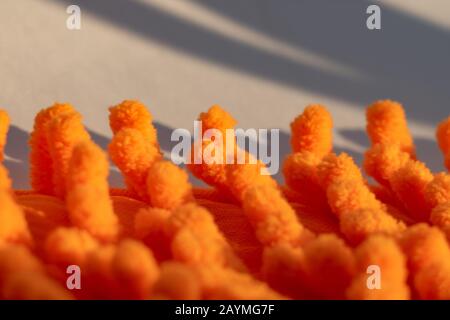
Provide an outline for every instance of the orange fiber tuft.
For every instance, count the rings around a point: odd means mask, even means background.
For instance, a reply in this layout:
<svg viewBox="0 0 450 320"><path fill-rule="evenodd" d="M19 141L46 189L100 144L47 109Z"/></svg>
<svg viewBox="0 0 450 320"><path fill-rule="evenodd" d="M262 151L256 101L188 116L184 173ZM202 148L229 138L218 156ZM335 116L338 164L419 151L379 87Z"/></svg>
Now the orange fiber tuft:
<svg viewBox="0 0 450 320"><path fill-rule="evenodd" d="M192 172L194 176L202 180L206 183L216 188L226 194L228 193L226 167L226 160L228 156L235 161L235 153L228 155L227 145L232 144L232 151L235 152L238 150L235 138L234 131L232 137L233 141L228 141L226 130L232 130L236 124L236 120L231 115L225 111L218 105L214 105L206 112L201 113L198 120L202 122L202 134L207 130L215 129L220 131L222 135L222 141L214 142L214 140L203 137L202 141L195 141L192 147L190 156L192 161L187 165L188 169ZM210 161L205 161L204 155L211 157ZM195 158L202 159L201 163L195 163ZM217 149L220 154L215 154ZM220 142L224 143L220 146ZM216 159L221 161L215 161Z"/></svg>
<svg viewBox="0 0 450 320"><path fill-rule="evenodd" d="M326 190L330 184L342 179L349 180L359 183L364 183L364 179L362 175L360 170L355 163L352 157L345 153L338 155L331 153L324 158L317 168L318 175L320 184Z"/></svg>
<svg viewBox="0 0 450 320"><path fill-rule="evenodd" d="M77 143L90 140L89 134L85 129L81 121L81 115L76 112L61 114L51 120L47 128L47 136L50 154L52 158L54 194L60 198L64 198L66 194L66 179L68 172L69 161L72 154L73 149Z"/></svg>
<svg viewBox="0 0 450 320"><path fill-rule="evenodd" d="M291 139L291 145L293 152L310 152L314 154L319 158L322 158L332 151L332 133L333 123L331 115L325 107L321 105L309 105L304 109L303 113L296 118L291 124L291 130L292 134Z"/></svg>
<svg viewBox="0 0 450 320"><path fill-rule="evenodd" d="M140 131L144 138L145 142L159 149L156 130L152 124L152 116L145 106L145 105L138 101L126 100L120 104L110 108L110 112L109 121L111 129L115 135L124 128L134 129Z"/></svg>
<svg viewBox="0 0 450 320"><path fill-rule="evenodd" d="M278 188L277 182L269 175L266 167L260 160L252 162L249 160L243 164L232 164L226 166L227 182L228 187L231 192L238 201L243 201L246 191L250 188L256 186L267 186L273 188L274 190ZM247 153L248 160L253 156Z"/></svg>
<svg viewBox="0 0 450 320"><path fill-rule="evenodd" d="M238 123L229 113L224 110L218 105L214 105L209 108L207 112L202 112L199 117L198 120L202 122L202 133L209 129L215 129L220 130L223 134L226 129L231 129Z"/></svg>
<svg viewBox="0 0 450 320"><path fill-rule="evenodd" d="M436 138L439 146L444 155L446 155L450 153L450 117L448 117L439 124L436 131Z"/></svg>
<svg viewBox="0 0 450 320"><path fill-rule="evenodd" d="M430 216L430 220L433 224L441 229L446 235L449 240L450 240L450 202L446 202L438 205L435 207L433 209Z"/></svg>
<svg viewBox="0 0 450 320"><path fill-rule="evenodd" d="M450 202L450 174L443 173L439 173L434 176L432 181L426 186L425 192L425 196L426 200L430 207L434 207L438 205L443 203Z"/></svg>
<svg viewBox="0 0 450 320"><path fill-rule="evenodd" d="M363 208L358 210L349 212L342 215L340 219L340 229L341 231L351 243L359 243L370 235L376 233L381 233L390 235L394 235L404 230L406 227L404 223L395 219L383 210L372 208Z"/></svg>
<svg viewBox="0 0 450 320"><path fill-rule="evenodd" d="M102 241L112 241L117 238L119 231L119 224L118 219L113 210L112 202L109 196L109 191L107 180L109 165L105 153L92 142L82 142L74 147L72 156L69 163L67 181L67 189L66 204L71 222L76 226L87 231L92 235Z"/></svg>
<svg viewBox="0 0 450 320"><path fill-rule="evenodd" d="M409 160L407 164L395 172L391 177L390 182L392 189L407 210L411 217L419 221L428 221L430 210L431 209L428 204L425 197L425 190L427 186L433 179L433 175L427 167L421 162L413 160Z"/></svg>
<svg viewBox="0 0 450 320"><path fill-rule="evenodd" d="M390 179L394 173L405 165L410 159L410 155L407 153L401 150L399 146L394 144L374 144L364 155L364 162L363 164L365 171L379 183L386 187L390 187Z"/></svg>
<svg viewBox="0 0 450 320"><path fill-rule="evenodd" d="M33 244L33 240L30 232L22 209L13 197L10 187L10 181L6 170L0 163L0 244L4 242L13 243L21 243L29 246Z"/></svg>
<svg viewBox="0 0 450 320"><path fill-rule="evenodd" d="M367 125L366 129L369 137L373 145L380 143L381 144L391 144L399 145L402 150L408 153L413 157L415 157L415 149L412 137L408 128L404 110L401 104L397 102L389 100L379 100L368 107L366 111Z"/></svg>
<svg viewBox="0 0 450 320"><path fill-rule="evenodd" d="M268 246L285 243L296 245L300 243L300 238L304 229L302 225L298 220L295 212L289 204L283 197L280 191L270 186L261 185L252 187L244 194L243 205L244 212L255 230L256 236L263 245Z"/></svg>
<svg viewBox="0 0 450 320"><path fill-rule="evenodd" d="M371 191L368 186L358 181L355 182L351 180L339 180L329 185L326 191L328 203L333 212L337 216L341 218L344 214L365 208L373 208L377 210L384 210L385 208L384 204L379 201Z"/></svg>
<svg viewBox="0 0 450 320"><path fill-rule="evenodd" d="M404 300L410 298L410 291L407 282L407 276L406 259L399 247L393 239L382 235L375 235L370 237L358 246L355 252L358 273L353 279L351 284L347 290L347 298L355 300ZM379 277L379 283L377 283L377 274Z"/></svg>
<svg viewBox="0 0 450 320"><path fill-rule="evenodd" d="M181 205L188 202L193 201L192 187L188 180L189 178L186 172L169 161L157 161L150 169L148 173L146 186L151 205L154 207L170 210L172 210Z"/></svg>
<svg viewBox="0 0 450 320"><path fill-rule="evenodd" d="M319 201L324 200L324 192L319 183L319 180L317 172L317 166L321 163L321 158L317 157L314 153L308 152L299 152L288 155L285 160L283 166L283 173L286 183L292 190L303 193L307 193L308 197L315 198Z"/></svg>
<svg viewBox="0 0 450 320"><path fill-rule="evenodd" d="M408 267L412 276L414 286L420 299L442 299L446 300L450 299L450 249L444 235L439 229L423 224L418 224L407 229L400 239L400 244L408 259Z"/></svg>
<svg viewBox="0 0 450 320"><path fill-rule="evenodd" d="M6 145L7 138L7 134L9 129L10 121L8 114L3 110L0 109L0 162L2 162L4 158L4 149Z"/></svg>
<svg viewBox="0 0 450 320"><path fill-rule="evenodd" d="M125 128L115 134L109 146L109 154L112 160L121 171L125 178L125 181L128 187L139 195L143 200L147 200L148 197L145 189L148 172L150 168L155 162L161 158L161 155L156 147L146 142L144 135L140 131L135 129Z"/></svg>
<svg viewBox="0 0 450 320"><path fill-rule="evenodd" d="M54 195L54 184L53 179L54 171L52 158L50 154L50 144L48 140L48 125L57 117L64 114L76 113L75 109L69 104L65 104L55 103L54 105L40 111L35 118L33 130L30 136L29 142L30 150L30 182L33 189L37 192L49 195Z"/></svg>

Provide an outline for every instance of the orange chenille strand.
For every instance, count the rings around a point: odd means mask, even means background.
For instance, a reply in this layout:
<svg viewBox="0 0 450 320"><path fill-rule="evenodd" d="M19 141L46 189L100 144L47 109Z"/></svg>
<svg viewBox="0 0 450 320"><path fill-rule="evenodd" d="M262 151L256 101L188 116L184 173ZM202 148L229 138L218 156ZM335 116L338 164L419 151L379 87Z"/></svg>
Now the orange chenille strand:
<svg viewBox="0 0 450 320"><path fill-rule="evenodd" d="M396 219L382 209L372 208L364 208L346 213L341 217L340 224L340 229L341 231L351 243L358 243L360 242L372 234L380 233L390 235L394 235L401 231L405 230L406 226L403 222Z"/></svg>
<svg viewBox="0 0 450 320"><path fill-rule="evenodd" d="M433 175L429 169L421 162L414 160L410 160L401 168L392 175L390 182L392 189L403 204L410 216L417 221L428 221L430 210L431 209L426 201L425 192L427 186L433 179Z"/></svg>
<svg viewBox="0 0 450 320"><path fill-rule="evenodd" d="M406 259L399 247L393 239L382 235L375 235L370 237L357 247L355 253L358 273L353 279L351 284L347 290L347 296L349 299L366 300L404 300L410 298L410 291L407 282L407 276Z"/></svg>
<svg viewBox="0 0 450 320"><path fill-rule="evenodd" d="M326 190L330 184L344 179L349 180L360 183L364 183L364 179L361 172L355 163L352 157L345 153L342 153L338 155L332 153L323 158L322 162L317 166L317 172L321 186Z"/></svg>
<svg viewBox="0 0 450 320"><path fill-rule="evenodd" d="M401 149L414 157L415 155L415 149L412 137L408 128L404 110L401 104L397 102L389 100L382 100L377 101L367 108L366 114L367 122L367 133L373 145L380 143L381 144L394 144L400 146Z"/></svg>
<svg viewBox="0 0 450 320"><path fill-rule="evenodd" d="M76 112L70 104L65 104L55 103L54 105L40 111L35 118L33 130L30 136L29 142L30 148L30 183L33 189L39 193L51 195L54 194L54 186L53 177L54 171L52 158L50 154L50 144L48 140L48 126L55 118L63 114L74 113Z"/></svg>
<svg viewBox="0 0 450 320"><path fill-rule="evenodd" d="M435 225L439 227L446 235L448 240L450 241L450 202L446 202L438 205L435 207L433 209L430 216L430 221Z"/></svg>
<svg viewBox="0 0 450 320"><path fill-rule="evenodd" d="M445 158L445 164L446 168L450 171L450 117L448 117L440 123L438 127L436 132L436 136L438 143L439 146Z"/></svg>
<svg viewBox="0 0 450 320"><path fill-rule="evenodd" d="M125 181L128 187L139 195L143 200L147 200L148 196L145 188L148 172L153 163L161 158L161 155L157 147L147 142L144 135L139 130L130 128L124 128L115 134L109 146L109 154L112 160L122 172L125 178Z"/></svg>
<svg viewBox="0 0 450 320"><path fill-rule="evenodd" d="M231 164L226 167L227 184L229 189L235 198L239 201L243 201L246 191L250 188L258 185L271 187L274 190L278 188L277 182L273 178L268 172L264 164L259 160L250 160L254 157L250 154L246 152L246 162L243 164Z"/></svg>
<svg viewBox="0 0 450 320"><path fill-rule="evenodd" d="M321 158L331 152L332 148L332 133L333 123L331 115L323 105L311 105L306 107L302 114L297 117L290 125L292 134L291 139L291 145L293 152L311 152L319 158Z"/></svg>
<svg viewBox="0 0 450 320"><path fill-rule="evenodd" d="M288 187L302 195L304 199L313 203L319 204L326 200L325 193L320 184L318 175L317 168L321 161L319 157L313 153L309 152L299 152L288 155L286 158L283 165L283 174Z"/></svg>
<svg viewBox="0 0 450 320"><path fill-rule="evenodd" d="M215 129L220 131L224 134L227 129L232 129L238 123L229 113L224 110L218 105L214 105L209 108L207 112L202 112L199 116L199 120L202 124L202 133L209 129Z"/></svg>
<svg viewBox="0 0 450 320"><path fill-rule="evenodd" d="M226 170L227 144L231 144L233 153L237 150L234 133L233 131L232 140L227 139L226 130L232 130L236 124L236 120L227 112L218 105L214 105L206 112L202 112L199 116L198 121L200 121L202 126L202 134L207 130L214 129L219 130L222 135L222 141L215 142L211 139L203 139L200 141L194 141L190 157L190 162L187 166L193 175L210 185L226 193L228 188ZM214 152L216 147L218 152L222 152L222 154L210 154L215 158L220 159L219 163L211 161L212 163L206 163L203 155L205 150L209 150L210 147ZM236 155L232 154L228 156L234 161ZM219 142L223 143L222 147Z"/></svg>
<svg viewBox="0 0 450 320"><path fill-rule="evenodd" d="M145 105L138 101L126 100L120 104L110 108L109 124L114 135L118 133L121 130L126 128L135 129L141 132L144 138L144 141L154 146L159 149L156 130L152 124L152 116L145 106Z"/></svg>
<svg viewBox="0 0 450 320"><path fill-rule="evenodd" d="M171 210L187 202L193 201L192 187L188 180L189 178L186 172L169 161L157 161L150 169L148 173L146 186L151 205L154 207Z"/></svg>
<svg viewBox="0 0 450 320"><path fill-rule="evenodd" d="M11 182L8 176L8 172L2 164L0 164L0 245L5 242L12 243L21 243L29 246L32 245L33 240L30 233L23 211L19 204L14 199L11 188Z"/></svg>
<svg viewBox="0 0 450 320"><path fill-rule="evenodd" d="M364 161L363 165L366 173L372 177L383 186L390 187L390 179L394 173L405 165L410 159L410 155L402 150L398 145L392 144L374 144L364 155Z"/></svg>
<svg viewBox="0 0 450 320"><path fill-rule="evenodd" d="M365 182L359 169L354 163L352 158L345 154L338 156L331 154L321 162L318 168L319 176L322 181L322 185L326 187L326 191L328 202L333 213L337 215L340 221L340 229L349 241L353 243L357 243L361 241L370 234L379 232L391 234L403 230L405 226L387 213L386 205L379 201L372 192Z"/></svg>
<svg viewBox="0 0 450 320"><path fill-rule="evenodd" d="M414 287L420 299L441 299L446 300L450 299L450 248L443 233L439 229L423 224L418 224L411 227L400 237L400 244L408 259L408 267L412 277Z"/></svg>
<svg viewBox="0 0 450 320"><path fill-rule="evenodd" d="M235 254L223 235L219 230L208 210L194 203L190 203L179 207L170 215L164 226L166 233L171 240L171 249L173 257L175 260L196 266L201 265L213 265L224 266L240 270L245 269L241 261Z"/></svg>
<svg viewBox="0 0 450 320"><path fill-rule="evenodd" d="M443 173L439 173L434 176L432 181L426 186L425 193L425 197L428 204L431 208L433 208L438 205L443 203L450 202L450 174Z"/></svg>
<svg viewBox="0 0 450 320"><path fill-rule="evenodd" d="M284 243L288 243L294 245L298 245L304 229L298 220L295 212L289 204L283 197L280 191L270 186L263 186L255 186L249 189L245 194L243 201L243 208L246 215L255 230L256 236L263 245L268 246Z"/></svg>
<svg viewBox="0 0 450 320"><path fill-rule="evenodd" d="M109 190L107 182L107 178L109 170L109 165L105 153L98 147L94 143L90 142L83 142L75 146L69 163L66 189L68 193L66 197L66 203L70 219L73 224L78 227L86 230L95 237L103 241L114 241L117 237L119 233L119 226L118 219L114 212L111 200L109 196Z"/></svg>
<svg viewBox="0 0 450 320"><path fill-rule="evenodd" d="M7 135L9 128L10 122L9 115L4 111L0 109L0 162L2 162L4 158L4 151L6 144L7 139Z"/></svg>
<svg viewBox="0 0 450 320"><path fill-rule="evenodd" d="M73 149L77 143L90 140L89 134L85 129L81 121L81 115L74 112L72 113L61 114L56 117L48 124L47 133L50 154L52 158L54 194L59 197L63 198L66 194L66 180L68 172L69 162Z"/></svg>
<svg viewBox="0 0 450 320"><path fill-rule="evenodd" d="M344 241L335 235L331 234L323 234L307 243L302 247L295 248L289 245L283 244L266 248L264 253L263 272L264 279L274 288L280 292L290 297L297 299L341 299L345 297L345 290L350 283L355 271L355 264L352 250L346 245Z"/></svg>

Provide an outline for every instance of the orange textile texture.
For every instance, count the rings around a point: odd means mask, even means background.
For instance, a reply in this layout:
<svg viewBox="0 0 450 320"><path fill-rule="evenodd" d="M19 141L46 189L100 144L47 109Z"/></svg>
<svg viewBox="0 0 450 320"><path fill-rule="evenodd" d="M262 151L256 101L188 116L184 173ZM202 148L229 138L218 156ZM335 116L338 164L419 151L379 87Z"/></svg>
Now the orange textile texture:
<svg viewBox="0 0 450 320"><path fill-rule="evenodd" d="M216 161L187 164L187 170L210 186L202 188L192 186L187 172L163 157L151 114L143 103L127 100L109 109L109 122L113 136L107 150L97 147L82 123L82 117L71 105L57 103L37 113L30 139L30 190L13 190L8 171L2 162L8 159L4 151L11 118L0 109L0 299L450 299L450 174L445 172L433 173L419 160L407 123L405 111L400 103L381 99L367 108L366 126L371 145L364 155L363 172L349 154L333 152L333 120L325 105L309 105L291 123L291 152L280 166L287 184L281 185L270 176L264 163L236 144L235 119L217 104L199 115L204 140L189 147L187 158L203 156L205 151ZM450 122L449 117L438 125L436 135L446 166L450 169ZM109 160L115 164L123 175L126 188L108 186ZM232 148L217 148L220 142L207 133L212 129L222 136ZM72 271L80 277L69 280Z"/></svg>

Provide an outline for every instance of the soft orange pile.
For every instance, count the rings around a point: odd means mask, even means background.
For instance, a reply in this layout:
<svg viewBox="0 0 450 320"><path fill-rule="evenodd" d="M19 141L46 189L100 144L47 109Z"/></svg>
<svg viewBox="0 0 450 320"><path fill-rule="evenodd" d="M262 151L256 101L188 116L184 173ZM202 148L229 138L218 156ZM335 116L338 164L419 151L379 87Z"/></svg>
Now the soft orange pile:
<svg viewBox="0 0 450 320"><path fill-rule="evenodd" d="M162 157L151 115L144 105L135 101L126 101L111 108L109 118L113 137L108 149L109 157L122 172L127 189L112 189L107 184L109 165L106 153L93 143L82 123L81 115L69 104L56 104L41 111L36 117L33 131L30 137L31 191L13 191L6 168L0 164L0 298L9 299L347 299L450 299L450 174L433 173L418 159L402 106L394 101L376 101L367 110L367 132L372 145L364 157L364 171L378 183L370 184L349 155L332 153L332 118L324 106L310 105L291 124L292 153L284 160L283 171L287 186L281 186L270 176L259 174L264 164L195 164L187 166L193 174L213 187L209 189L192 188L187 173ZM223 131L234 128L236 121L217 105L199 116L204 130L213 128ZM450 171L450 117L438 125L436 137ZM81 271L81 290L68 290L66 268L77 264ZM0 162L2 158L10 120L6 112L0 111ZM380 266L381 274L381 289L369 289L367 268L372 265ZM215 142L208 140L193 147L192 154Z"/></svg>

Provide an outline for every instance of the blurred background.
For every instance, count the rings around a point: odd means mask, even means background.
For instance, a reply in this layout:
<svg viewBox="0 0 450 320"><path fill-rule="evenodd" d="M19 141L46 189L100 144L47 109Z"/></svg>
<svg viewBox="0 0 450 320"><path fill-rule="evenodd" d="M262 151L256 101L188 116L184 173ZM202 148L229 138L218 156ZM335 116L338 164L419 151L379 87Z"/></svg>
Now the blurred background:
<svg viewBox="0 0 450 320"><path fill-rule="evenodd" d="M107 108L126 99L139 99L153 112L163 150L171 151L170 134L175 127L192 130L194 118L213 104L220 104L235 117L243 128L280 128L281 157L289 151L289 124L309 103L322 103L328 107L335 119L335 150L349 152L360 163L368 142L364 132L364 109L372 101L383 98L396 99L404 104L420 157L435 171L443 170L442 158L434 139L435 125L450 113L450 1L445 0L198 0L0 0L0 107L8 111L13 123L6 148L7 162L16 188L28 188L28 137L36 112L56 102L71 102L84 116L84 122L97 143L106 148L110 135ZM371 3L381 6L381 30L371 31L366 28L366 9ZM66 28L67 8L71 3L81 7L81 30L71 31ZM113 169L110 180L116 185L121 184L120 175Z"/></svg>

